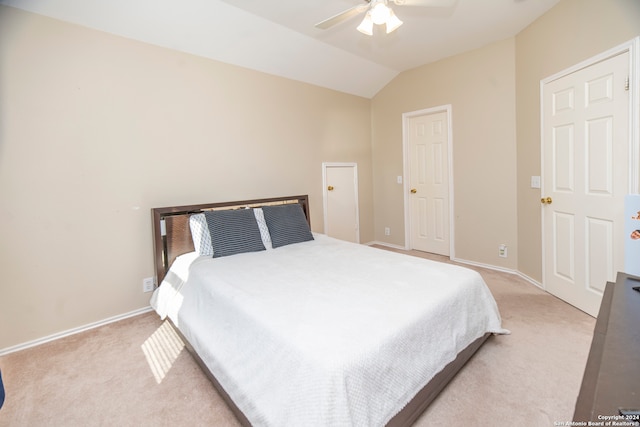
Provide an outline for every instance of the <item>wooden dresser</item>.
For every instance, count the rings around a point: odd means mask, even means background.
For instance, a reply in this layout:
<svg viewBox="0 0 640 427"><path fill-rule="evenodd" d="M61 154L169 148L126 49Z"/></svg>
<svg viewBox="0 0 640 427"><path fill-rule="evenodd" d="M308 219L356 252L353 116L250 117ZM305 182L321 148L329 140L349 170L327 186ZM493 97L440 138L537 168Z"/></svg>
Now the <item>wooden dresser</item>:
<svg viewBox="0 0 640 427"><path fill-rule="evenodd" d="M640 278L618 273L615 283L607 283L596 323L591 347L574 413L574 421L603 421L603 417L619 415L619 407L640 409L640 292L633 290L632 287L640 286Z"/></svg>

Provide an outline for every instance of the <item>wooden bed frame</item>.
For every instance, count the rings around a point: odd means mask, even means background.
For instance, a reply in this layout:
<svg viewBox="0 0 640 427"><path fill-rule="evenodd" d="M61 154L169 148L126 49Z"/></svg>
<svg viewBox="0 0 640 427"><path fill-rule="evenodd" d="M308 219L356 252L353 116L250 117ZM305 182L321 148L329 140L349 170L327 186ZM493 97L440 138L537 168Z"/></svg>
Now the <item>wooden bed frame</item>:
<svg viewBox="0 0 640 427"><path fill-rule="evenodd" d="M190 215L210 210L233 209L271 205L297 203L301 205L310 225L310 216L308 195L281 197L240 201L156 208L151 210L152 216L154 255L154 266L157 283L161 284L170 266L177 256L194 251L189 224ZM486 334L476 340L458 354L457 358L446 366L397 414L389 421L388 427L411 426L464 365L492 334ZM201 368L221 395L242 425L251 426L249 421L232 400L188 342L173 323L172 326L181 337L187 348Z"/></svg>
<svg viewBox="0 0 640 427"><path fill-rule="evenodd" d="M298 196L282 197L264 199L191 205L157 208L151 209L153 234L155 279L157 284L160 285L173 261L180 255L195 251L189 224L189 217L194 214L212 210L229 209L239 209L243 208L296 203L300 204L310 226L310 216L308 198L307 194Z"/></svg>

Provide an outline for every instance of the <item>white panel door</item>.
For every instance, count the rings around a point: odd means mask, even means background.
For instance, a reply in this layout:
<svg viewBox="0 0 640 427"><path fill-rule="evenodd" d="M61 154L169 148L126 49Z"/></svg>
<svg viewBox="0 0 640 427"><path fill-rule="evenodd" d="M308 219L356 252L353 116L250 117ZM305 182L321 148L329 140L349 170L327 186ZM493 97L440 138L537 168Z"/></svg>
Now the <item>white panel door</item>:
<svg viewBox="0 0 640 427"><path fill-rule="evenodd" d="M352 242L359 243L359 221L357 168L356 164L331 164L327 163L323 165L324 169L324 180L325 184L324 197L324 211L325 227L324 231L327 235L335 238Z"/></svg>
<svg viewBox="0 0 640 427"><path fill-rule="evenodd" d="M412 249L450 256L449 215L449 181L448 158L448 125L446 111L412 117L408 118L408 140L410 175L410 244Z"/></svg>
<svg viewBox="0 0 640 427"><path fill-rule="evenodd" d="M543 89L543 197L541 201L543 212L544 288L551 293L593 316L597 315L606 281L615 281L617 271L622 271L624 266L623 221L624 198L628 191L629 162L629 94L626 87L629 65L628 52L600 62L545 84Z"/></svg>

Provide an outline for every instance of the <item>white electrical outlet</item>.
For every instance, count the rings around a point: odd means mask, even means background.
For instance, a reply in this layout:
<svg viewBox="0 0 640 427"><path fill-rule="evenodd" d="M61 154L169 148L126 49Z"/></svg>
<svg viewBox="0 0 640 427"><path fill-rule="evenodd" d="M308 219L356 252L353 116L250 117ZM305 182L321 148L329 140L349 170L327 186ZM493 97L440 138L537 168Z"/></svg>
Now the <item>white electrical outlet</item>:
<svg viewBox="0 0 640 427"><path fill-rule="evenodd" d="M389 236L390 234L390 229L389 227L385 227L384 231L385 235L385 236Z"/></svg>
<svg viewBox="0 0 640 427"><path fill-rule="evenodd" d="M149 278L144 278L142 282L143 284L143 292L151 292L153 291L155 287L154 278L152 277L147 277Z"/></svg>
<svg viewBox="0 0 640 427"><path fill-rule="evenodd" d="M501 244L499 247L499 256L502 257L506 258L507 256L507 247L505 244Z"/></svg>

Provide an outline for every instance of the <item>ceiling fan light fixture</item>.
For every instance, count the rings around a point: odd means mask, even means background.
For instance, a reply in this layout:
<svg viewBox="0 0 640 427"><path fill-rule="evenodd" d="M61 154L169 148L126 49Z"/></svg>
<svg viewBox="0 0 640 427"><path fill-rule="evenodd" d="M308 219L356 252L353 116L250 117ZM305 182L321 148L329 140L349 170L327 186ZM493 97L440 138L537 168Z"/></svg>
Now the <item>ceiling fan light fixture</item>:
<svg viewBox="0 0 640 427"><path fill-rule="evenodd" d="M379 2L371 8L371 18L373 22L378 25L386 23L390 17L391 9L386 6L384 2Z"/></svg>
<svg viewBox="0 0 640 427"><path fill-rule="evenodd" d="M373 25L374 21L372 20L371 13L369 10L365 15L364 19L361 23L357 28L357 30L364 34L371 36L373 35Z"/></svg>
<svg viewBox="0 0 640 427"><path fill-rule="evenodd" d="M389 9L389 16L386 22L386 33L388 34L394 31L402 25L403 23L395 14L392 9Z"/></svg>

